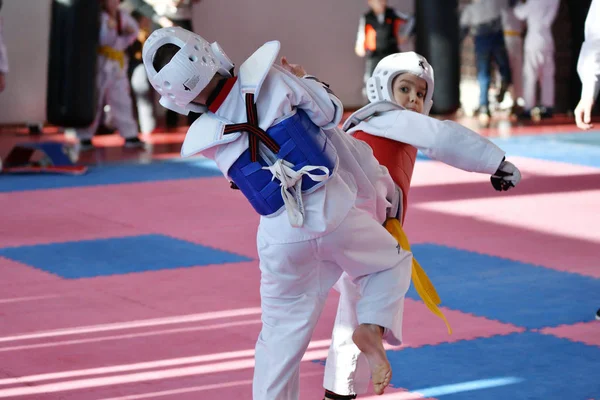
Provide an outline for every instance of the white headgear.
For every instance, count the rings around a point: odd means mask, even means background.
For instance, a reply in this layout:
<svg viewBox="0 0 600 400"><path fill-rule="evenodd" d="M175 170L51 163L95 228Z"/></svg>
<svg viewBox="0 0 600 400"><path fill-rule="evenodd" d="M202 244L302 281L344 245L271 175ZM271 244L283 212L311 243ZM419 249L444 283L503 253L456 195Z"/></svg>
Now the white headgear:
<svg viewBox="0 0 600 400"><path fill-rule="evenodd" d="M157 29L147 39L144 45L142 57L149 81L157 92L161 95L160 104L166 108L185 115L191 111L200 112L206 111L205 107L191 103L207 85L216 73L229 77L233 64L216 42L211 44L198 35L179 27ZM172 59L158 72L154 69L153 62L159 48L167 44L172 44L181 48Z"/></svg>
<svg viewBox="0 0 600 400"><path fill-rule="evenodd" d="M386 100L394 102L392 83L395 77L403 73L411 73L425 80L427 84L427 93L424 100L423 114L428 115L431 109L433 102L432 98L434 90L434 74L433 69L426 59L422 56L414 52L402 52L387 56L378 63L372 75L367 82L367 93L369 101L374 102Z"/></svg>

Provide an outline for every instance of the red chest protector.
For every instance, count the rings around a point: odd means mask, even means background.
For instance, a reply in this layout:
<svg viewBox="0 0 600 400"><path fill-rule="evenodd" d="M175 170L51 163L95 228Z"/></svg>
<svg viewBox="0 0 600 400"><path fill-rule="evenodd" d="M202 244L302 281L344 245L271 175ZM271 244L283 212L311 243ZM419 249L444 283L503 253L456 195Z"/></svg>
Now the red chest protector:
<svg viewBox="0 0 600 400"><path fill-rule="evenodd" d="M372 135L362 131L355 131L354 137L367 143L372 149L375 157L379 163L387 168L395 184L401 188L403 195L403 210L402 221L404 221L408 202L408 194L410 186L417 155L417 149L413 146L395 141L390 139Z"/></svg>

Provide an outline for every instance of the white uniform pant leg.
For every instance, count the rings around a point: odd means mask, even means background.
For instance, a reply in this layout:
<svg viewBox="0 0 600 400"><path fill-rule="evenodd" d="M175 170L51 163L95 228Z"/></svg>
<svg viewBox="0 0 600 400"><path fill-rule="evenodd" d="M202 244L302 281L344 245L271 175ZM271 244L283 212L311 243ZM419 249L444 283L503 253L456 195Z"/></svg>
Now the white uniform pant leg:
<svg viewBox="0 0 600 400"><path fill-rule="evenodd" d="M96 75L97 100L95 114L92 124L84 128L77 128L75 131L79 140L91 140L95 134L103 116L102 108L103 109L107 91L111 81L112 77L110 73L107 73L103 67L104 63L102 57L98 57L98 71Z"/></svg>
<svg viewBox="0 0 600 400"><path fill-rule="evenodd" d="M507 35L505 38L505 42L509 58L509 60L512 76L512 95L514 102L523 97L523 40L520 36Z"/></svg>
<svg viewBox="0 0 600 400"><path fill-rule="evenodd" d="M354 343L352 339L353 332L359 326L356 311L356 307L360 296L359 291L352 279L347 273L343 273L335 287L340 293L340 297L332 335L332 340L327 357L324 375L323 387L328 390L340 395L362 394L367 392L370 378L370 370L366 358Z"/></svg>
<svg viewBox="0 0 600 400"><path fill-rule="evenodd" d="M357 319L359 324L375 324L386 328L385 339L392 345L400 345L402 336L402 313L405 295L410 285L412 253L402 249L392 235L367 212L353 208L337 230L328 235L318 239L320 254L329 258L347 272L359 289L360 297L357 303Z"/></svg>
<svg viewBox="0 0 600 400"><path fill-rule="evenodd" d="M140 63L133 71L131 81L131 87L135 98L137 109L139 126L142 134L149 134L156 128L156 119L154 113L154 106L152 94L153 94L144 65Z"/></svg>
<svg viewBox="0 0 600 400"><path fill-rule="evenodd" d="M534 49L525 49L523 69L523 97L525 104L525 109L529 110L536 106L536 93L537 83L540 77L541 68L544 60L543 53Z"/></svg>
<svg viewBox="0 0 600 400"><path fill-rule="evenodd" d="M260 287L263 325L256 345L253 396L253 400L299 400L299 372L300 362L306 350L330 289L342 273L339 267L332 263L320 262L317 255L317 245L315 240L289 244L270 245L258 236L258 251L260 259L261 279Z"/></svg>
<svg viewBox="0 0 600 400"><path fill-rule="evenodd" d="M134 117L132 98L131 100L130 86L128 78L124 71L120 71L113 76L113 81L108 85L106 95L106 102L111 108L111 112L114 123L114 125L124 139L133 138L138 136L138 127Z"/></svg>
<svg viewBox="0 0 600 400"><path fill-rule="evenodd" d="M540 90L541 100L541 105L550 108L554 107L555 101L555 68L554 51L549 50L544 52L544 59L540 73L540 82L541 86Z"/></svg>

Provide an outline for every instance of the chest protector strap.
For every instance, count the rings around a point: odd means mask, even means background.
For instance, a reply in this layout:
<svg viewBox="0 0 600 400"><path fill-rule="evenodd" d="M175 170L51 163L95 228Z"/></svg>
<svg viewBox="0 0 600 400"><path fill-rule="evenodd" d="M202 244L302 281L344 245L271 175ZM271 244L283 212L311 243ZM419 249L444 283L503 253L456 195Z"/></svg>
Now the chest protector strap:
<svg viewBox="0 0 600 400"><path fill-rule="evenodd" d="M247 123L230 124L225 126L224 130L224 134L229 134L242 131L247 132L249 140L249 145L251 162L257 162L259 155L259 142L262 141L266 147L274 153L278 153L281 147L263 130L259 126L256 106L253 93L245 93Z"/></svg>
<svg viewBox="0 0 600 400"><path fill-rule="evenodd" d="M239 77L241 91L245 94L246 122L224 125L222 134L231 137L245 131L248 141L248 146L227 170L227 175L241 191L259 214L266 216L276 215L285 208L291 225L295 227L303 227L305 215L302 195L307 194L321 187L334 172L337 162L337 153L322 130L312 122L306 113L300 109L296 109L295 113L264 130L259 125L256 101L259 97L262 85L272 69L279 50L279 42L273 41L263 45L247 60L240 66Z"/></svg>
<svg viewBox="0 0 600 400"><path fill-rule="evenodd" d="M291 225L299 228L304 225L305 211L302 197L323 185L334 172L337 164L337 153L320 128L313 123L303 110L297 109L296 113L264 131L250 123L226 125L225 134L241 130L248 132L249 148L232 164L227 173L234 183L242 192L259 214L267 216L276 214L285 208ZM253 104L251 95L247 94L247 109L252 110L248 103ZM256 115L250 110L248 121L256 121ZM257 161L252 160L253 155Z"/></svg>

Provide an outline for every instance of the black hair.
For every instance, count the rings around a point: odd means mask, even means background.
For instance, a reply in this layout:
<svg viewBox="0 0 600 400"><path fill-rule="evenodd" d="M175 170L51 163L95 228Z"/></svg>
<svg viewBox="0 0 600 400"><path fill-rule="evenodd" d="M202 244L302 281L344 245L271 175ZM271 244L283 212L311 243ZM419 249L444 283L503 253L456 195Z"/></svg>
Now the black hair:
<svg viewBox="0 0 600 400"><path fill-rule="evenodd" d="M158 49L154 57L153 61L153 65L154 69L158 72L168 64L181 48L174 44L169 43L162 46Z"/></svg>

